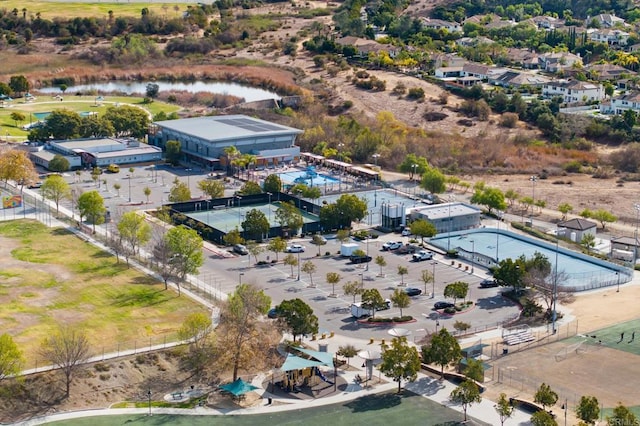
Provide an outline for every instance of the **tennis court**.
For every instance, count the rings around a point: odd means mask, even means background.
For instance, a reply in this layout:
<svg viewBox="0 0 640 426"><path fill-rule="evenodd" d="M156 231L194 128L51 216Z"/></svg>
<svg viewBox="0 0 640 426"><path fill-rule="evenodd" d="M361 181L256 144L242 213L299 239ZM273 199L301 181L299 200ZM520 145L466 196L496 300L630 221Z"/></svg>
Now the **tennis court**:
<svg viewBox="0 0 640 426"><path fill-rule="evenodd" d="M278 200L271 203L253 204L245 206L240 205L236 207L221 206L217 208L209 210L200 210L183 214L188 217L199 221L213 228L217 229L226 233L236 228L241 229L241 224L247 213L251 210L256 209L263 213L268 220L271 227L279 227L280 225L276 220L276 212L281 204ZM318 217L310 214L303 210L299 210L305 223L318 222Z"/></svg>

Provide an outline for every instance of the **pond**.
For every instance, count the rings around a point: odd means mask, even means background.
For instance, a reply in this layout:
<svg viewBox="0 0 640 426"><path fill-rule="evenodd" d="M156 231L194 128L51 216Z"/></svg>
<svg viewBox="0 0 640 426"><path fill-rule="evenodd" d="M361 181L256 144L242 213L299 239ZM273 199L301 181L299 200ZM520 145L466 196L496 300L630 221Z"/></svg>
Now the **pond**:
<svg viewBox="0 0 640 426"><path fill-rule="evenodd" d="M270 99L281 99L277 93L254 87L241 85L236 83L214 82L205 82L201 81L191 82L165 82L159 81L154 83L158 85L160 91L186 91L191 93L204 92L236 96L244 99L248 102ZM102 93L108 93L117 92L129 94L139 94L144 95L146 92L146 87L149 82L137 82L111 81L111 82L76 85L67 87L66 94L73 94L77 92L85 92L94 91ZM61 94L60 87L47 87L38 89L39 92L49 94Z"/></svg>

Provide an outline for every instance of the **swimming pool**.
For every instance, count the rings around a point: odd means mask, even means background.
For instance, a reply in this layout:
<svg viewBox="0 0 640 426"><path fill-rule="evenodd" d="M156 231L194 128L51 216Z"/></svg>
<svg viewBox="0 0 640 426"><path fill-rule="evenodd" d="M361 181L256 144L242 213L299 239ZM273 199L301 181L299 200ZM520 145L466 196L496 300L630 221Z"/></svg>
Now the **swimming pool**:
<svg viewBox="0 0 640 426"><path fill-rule="evenodd" d="M321 185L339 183L339 179L323 173L319 173L314 176L309 175L307 171L291 171L287 172L281 173L278 174L283 184L287 184L292 185L298 183L303 183L309 186L317 186Z"/></svg>
<svg viewBox="0 0 640 426"><path fill-rule="evenodd" d="M632 280L632 272L628 268L576 252L545 242L530 238L505 230L484 228L473 230L461 231L448 234L443 234L430 240L433 245L444 250L457 249L460 257L471 260L477 265L489 267L506 258L514 259L523 254L528 259L538 252L546 256L555 272L556 258L558 274L567 276L562 283L558 282L558 290L563 291L579 291L615 285Z"/></svg>
<svg viewBox="0 0 640 426"><path fill-rule="evenodd" d="M38 120L41 121L46 119L51 113L50 111L48 112L35 112L31 114ZM88 111L82 111L77 113L82 117L87 117L96 114L96 112Z"/></svg>

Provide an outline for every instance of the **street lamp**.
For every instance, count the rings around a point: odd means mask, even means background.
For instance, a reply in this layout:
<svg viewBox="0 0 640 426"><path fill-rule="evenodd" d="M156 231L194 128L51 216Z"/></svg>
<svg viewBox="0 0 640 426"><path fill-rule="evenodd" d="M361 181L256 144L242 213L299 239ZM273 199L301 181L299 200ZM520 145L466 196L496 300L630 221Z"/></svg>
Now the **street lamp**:
<svg viewBox="0 0 640 426"><path fill-rule="evenodd" d="M416 173L416 172L418 165L414 163L411 165L412 175L412 181L414 177L414 176Z"/></svg>
<svg viewBox="0 0 640 426"><path fill-rule="evenodd" d="M438 333L439 321L437 317L436 316L435 325L435 334L437 334Z"/></svg>
<svg viewBox="0 0 640 426"><path fill-rule="evenodd" d="M366 252L367 258L369 255L369 238L368 234L365 240L366 240ZM365 271L369 271L368 270L369 263L367 261L365 264Z"/></svg>
<svg viewBox="0 0 640 426"><path fill-rule="evenodd" d="M186 168L185 170L187 173L188 187L190 190L190 172L193 170L190 168Z"/></svg>
<svg viewBox="0 0 640 426"><path fill-rule="evenodd" d="M363 279L364 281L364 274L362 273L357 274L360 276L361 280L361 288L364 288L364 284Z"/></svg>
<svg viewBox="0 0 640 426"><path fill-rule="evenodd" d="M529 179L532 183L532 199L535 203L535 183L537 182L538 178L536 175L532 175Z"/></svg>
<svg viewBox="0 0 640 426"><path fill-rule="evenodd" d="M298 267L297 281L300 281L301 272L300 257L300 251L298 251L297 256L298 254L297 269Z"/></svg>
<svg viewBox="0 0 640 426"><path fill-rule="evenodd" d="M268 208L269 212L269 220L271 226L271 201L272 193L268 192L267 193L269 200L269 204Z"/></svg>
<svg viewBox="0 0 640 426"><path fill-rule="evenodd" d="M149 411L148 415L151 416L152 416L151 407L151 397L152 393L150 389L149 389L147 393L148 399L148 407Z"/></svg>
<svg viewBox="0 0 640 426"><path fill-rule="evenodd" d="M372 157L374 160L374 164L377 168L377 161L380 156L381 155L376 153L372 155Z"/></svg>
<svg viewBox="0 0 640 426"><path fill-rule="evenodd" d="M557 311L556 305L557 301L557 292L558 264L559 238L556 238L556 251L555 256L554 275L553 298L552 326L552 331L555 335L557 331L556 327Z"/></svg>
<svg viewBox="0 0 640 426"><path fill-rule="evenodd" d="M239 274L239 285L242 285L242 278L244 274L245 273L241 272Z"/></svg>
<svg viewBox="0 0 640 426"><path fill-rule="evenodd" d="M455 201L455 197L452 193L449 197L448 202L448 230L447 247L447 251L451 250L450 249L450 235L452 231L451 212L451 204Z"/></svg>
<svg viewBox="0 0 640 426"><path fill-rule="evenodd" d="M617 285L617 292L621 291L620 290L620 276L618 271L616 271L616 275Z"/></svg>
<svg viewBox="0 0 640 426"><path fill-rule="evenodd" d="M474 267L475 261L474 263L475 251L475 242L474 240L470 240L470 241L472 244L471 263L471 274L475 273L474 272Z"/></svg>
<svg viewBox="0 0 640 426"><path fill-rule="evenodd" d="M129 174L127 175L128 179L128 187L129 191L128 196L128 201L131 202L131 175Z"/></svg>
<svg viewBox="0 0 640 426"><path fill-rule="evenodd" d="M434 260L431 264L433 268L432 273L432 293L431 297L432 299L435 298L435 267L437 264L436 260L435 262Z"/></svg>

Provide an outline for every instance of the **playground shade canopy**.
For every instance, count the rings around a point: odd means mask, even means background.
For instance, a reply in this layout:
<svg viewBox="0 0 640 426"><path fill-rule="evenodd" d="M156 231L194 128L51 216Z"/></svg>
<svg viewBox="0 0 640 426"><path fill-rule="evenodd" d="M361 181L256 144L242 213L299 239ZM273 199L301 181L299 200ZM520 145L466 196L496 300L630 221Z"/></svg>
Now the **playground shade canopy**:
<svg viewBox="0 0 640 426"><path fill-rule="evenodd" d="M321 352L303 348L296 348L296 350L310 357L309 359L297 356L291 353L287 354L284 364L279 369L284 372L296 370L301 370L307 368L323 366L333 366L333 354L325 352Z"/></svg>
<svg viewBox="0 0 640 426"><path fill-rule="evenodd" d="M235 396L240 396L259 388L244 381L240 377L233 382L226 384L220 386L221 389L231 393Z"/></svg>

